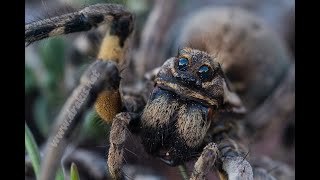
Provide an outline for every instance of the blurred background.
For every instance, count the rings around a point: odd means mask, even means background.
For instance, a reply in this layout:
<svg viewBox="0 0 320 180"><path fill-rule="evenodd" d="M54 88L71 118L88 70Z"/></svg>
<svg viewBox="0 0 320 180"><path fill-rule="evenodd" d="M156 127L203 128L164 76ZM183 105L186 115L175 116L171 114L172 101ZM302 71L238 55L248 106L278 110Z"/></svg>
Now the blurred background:
<svg viewBox="0 0 320 180"><path fill-rule="evenodd" d="M90 32L83 32L51 38L34 43L25 48L25 121L32 134L41 153L54 121L64 103L78 82L83 71L94 59L98 45L88 48L86 42ZM167 6L174 5L174 7L169 7L171 18L164 24L168 28L180 22L180 19L197 10L208 5L219 6L236 6L244 9L263 19L279 36L290 53L294 65L295 45L295 0L205 0L199 1L185 0L173 1L167 1ZM81 179L108 179L106 171L106 159L108 147L108 134L110 127L102 122L92 109L85 116L79 135L75 141L74 148L65 163L66 167L70 167L71 162L75 162L78 168ZM148 19L159 1L153 0L80 0L25 0L25 23L70 12L92 4L101 3L116 3L123 4L136 15L136 20L132 51L138 50L142 43L143 33L148 25ZM290 168L294 169L295 163L295 136L295 118L294 110L286 120L279 123L275 123L265 128L258 141L252 144L250 153L267 156L287 164ZM143 153L137 138L133 136L131 143L127 144L126 163L124 170L131 179L182 179L177 167L168 167L158 160ZM26 151L26 162L25 179L36 179L29 158ZM161 31L159 36L170 37L171 30ZM170 56L163 49L160 56L164 60ZM192 161L187 166L187 172L192 171ZM211 174L208 179L216 179L215 175ZM130 76L123 81L130 83ZM129 71L137 71L132 69L129 64ZM78 52L74 49L86 49Z"/></svg>

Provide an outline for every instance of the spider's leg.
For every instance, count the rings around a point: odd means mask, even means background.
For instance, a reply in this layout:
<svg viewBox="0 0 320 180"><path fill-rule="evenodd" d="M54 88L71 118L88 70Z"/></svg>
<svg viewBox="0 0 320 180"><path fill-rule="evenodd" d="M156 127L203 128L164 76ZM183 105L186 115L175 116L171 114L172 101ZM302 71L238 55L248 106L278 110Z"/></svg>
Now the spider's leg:
<svg viewBox="0 0 320 180"><path fill-rule="evenodd" d="M254 177L255 180L276 180L276 178L274 177L266 171L266 169L258 167L253 167L253 171Z"/></svg>
<svg viewBox="0 0 320 180"><path fill-rule="evenodd" d="M106 61L112 61L116 62L120 66L125 63L125 57L127 46L127 40L133 30L133 17L130 13L130 15L120 17L115 21L111 24L110 31L108 31L102 41L99 53L97 58ZM100 117L107 123L111 123L116 114L120 112L122 105L121 99L121 95L118 88L117 90L107 90L100 93L95 104L95 108Z"/></svg>
<svg viewBox="0 0 320 180"><path fill-rule="evenodd" d="M254 178L254 179L261 180L270 180L277 179L286 180L295 179L295 173L293 169L291 167L284 163L279 161L276 161L268 157L264 156L260 157L261 156L258 157L250 158L250 162L253 168Z"/></svg>
<svg viewBox="0 0 320 180"><path fill-rule="evenodd" d="M73 133L76 128L81 122L83 116L86 110L92 106L96 98L101 91L105 89L113 89L118 88L120 80L118 69L116 67L115 63L112 62L96 61L92 63L82 76L80 83L73 91L71 95L66 102L62 108L56 120L55 125L48 139L48 143L46 147L45 155L42 162L40 177L41 180L54 179L56 170L58 166L60 160L67 145L72 142Z"/></svg>
<svg viewBox="0 0 320 180"><path fill-rule="evenodd" d="M190 178L190 180L204 180L205 178L205 177L213 167L216 162L216 161L219 156L219 152L216 144L214 143L209 143L203 150L203 151L200 156L196 162L194 166L194 169Z"/></svg>
<svg viewBox="0 0 320 180"><path fill-rule="evenodd" d="M136 123L134 121L139 119L136 114L125 112L123 112L118 114L114 117L111 129L110 136L110 145L108 157L108 162L109 174L110 172L112 178L115 179L123 179L123 175L121 171L122 165L123 167L124 155L124 148L123 148L125 140L127 139L129 133L129 126Z"/></svg>
<svg viewBox="0 0 320 180"><path fill-rule="evenodd" d="M122 101L126 110L126 111L131 112L141 112L145 106L146 104L146 102L141 95L134 95L126 94L128 95L123 95L122 98L123 99Z"/></svg>
<svg viewBox="0 0 320 180"><path fill-rule="evenodd" d="M49 37L83 31L87 31L94 27L97 27L101 25L110 24L110 29L106 34L101 43L101 47L97 57L97 59L116 62L118 66L122 65L124 62L124 56L127 45L126 41L133 30L134 17L125 7L115 4L96 4L87 7L79 11L34 22L25 25L25 41L27 45L33 42ZM96 109L101 118L110 123L115 115L120 112L121 104L121 99L119 89L114 90L106 90L100 93L95 104Z"/></svg>
<svg viewBox="0 0 320 180"><path fill-rule="evenodd" d="M253 174L252 169L249 163L245 159L242 154L236 142L230 139L226 139L221 142L218 146L214 143L209 143L204 149L201 155L195 164L193 172L190 179L193 180L204 180L209 171L213 169L214 165L218 166L218 173L221 180L235 180L240 179L253 180Z"/></svg>
<svg viewBox="0 0 320 180"><path fill-rule="evenodd" d="M251 166L247 160L246 159L246 155L240 143L226 136L220 141L218 147L220 154L221 165L218 169L218 172L220 179L225 180L236 180L238 179L253 180L253 171Z"/></svg>
<svg viewBox="0 0 320 180"><path fill-rule="evenodd" d="M116 19L124 15L131 15L131 13L121 5L111 4L96 4L87 7L79 11L62 15L33 22L25 25L25 41L27 45L33 42L38 41L45 38L66 34L72 33L76 32L87 31L94 27L96 27L107 22L111 22Z"/></svg>

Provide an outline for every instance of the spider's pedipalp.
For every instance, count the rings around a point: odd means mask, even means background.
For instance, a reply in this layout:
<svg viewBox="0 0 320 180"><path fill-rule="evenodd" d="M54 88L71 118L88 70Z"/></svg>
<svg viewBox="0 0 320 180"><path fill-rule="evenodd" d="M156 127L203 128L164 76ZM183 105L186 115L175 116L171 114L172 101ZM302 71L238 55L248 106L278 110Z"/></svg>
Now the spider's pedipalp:
<svg viewBox="0 0 320 180"><path fill-rule="evenodd" d="M227 177L221 174L218 175L220 175L220 179L225 180L223 179L236 180L240 179L247 180L253 180L253 171L251 166L248 161L247 161L240 156L236 156L234 157L227 157L222 159L223 163L223 170L226 172L227 176Z"/></svg>
<svg viewBox="0 0 320 180"><path fill-rule="evenodd" d="M27 45L32 44L30 43L46 38L66 34L77 32L86 31L90 30L90 29L98 26L103 23L112 22L116 18L120 17L124 15L130 15L131 13L124 7L120 5L114 4L96 4L87 7L79 11L45 19L31 23L25 25L25 41Z"/></svg>
<svg viewBox="0 0 320 180"><path fill-rule="evenodd" d="M199 157L194 166L194 169L192 174L190 180L196 180L205 179L205 177L213 167L219 155L219 152L216 144L214 143L209 143L203 150L200 157Z"/></svg>
<svg viewBox="0 0 320 180"><path fill-rule="evenodd" d="M228 135L224 135L223 139L219 142L218 147L220 154L219 162L218 167L218 173L221 180L227 180L225 179L235 180L240 179L253 180L253 171L251 166L247 160L246 159L247 155L249 154L245 152L248 152L241 142L241 139L231 139Z"/></svg>
<svg viewBox="0 0 320 180"><path fill-rule="evenodd" d="M110 172L112 178L115 179L123 179L123 174L121 169L123 165L124 157L124 143L126 140L128 136L130 127L129 129L130 124L132 127L132 121L134 121L139 118L135 117L138 115L131 113L123 112L118 114L114 117L110 133L110 146L108 156L108 162L109 174Z"/></svg>
<svg viewBox="0 0 320 180"><path fill-rule="evenodd" d="M115 19L111 25L110 31L106 33L106 34L101 43L100 49L97 58L103 61L113 61L117 63L118 67L124 64L126 60L125 55L127 48L127 44L129 37L133 30L134 18L132 14L127 14ZM117 88L113 90L107 90L99 94L99 95L95 104L95 108L100 117L107 123L111 123L113 119L116 114L120 113L122 105L121 94Z"/></svg>

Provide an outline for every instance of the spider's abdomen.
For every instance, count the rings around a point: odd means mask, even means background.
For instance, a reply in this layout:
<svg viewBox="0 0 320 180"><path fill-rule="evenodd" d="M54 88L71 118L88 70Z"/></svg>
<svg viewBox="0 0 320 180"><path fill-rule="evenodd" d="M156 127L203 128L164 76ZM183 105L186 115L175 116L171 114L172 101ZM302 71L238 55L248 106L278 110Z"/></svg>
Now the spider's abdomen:
<svg viewBox="0 0 320 180"><path fill-rule="evenodd" d="M202 147L202 143L205 136L210 125L210 109L196 102L188 100L182 99L176 94L170 91L156 87L153 92L143 112L141 120L142 120L142 143L144 146L146 151L151 154L159 157L166 163L170 165L177 165L183 162L196 157L198 150Z"/></svg>

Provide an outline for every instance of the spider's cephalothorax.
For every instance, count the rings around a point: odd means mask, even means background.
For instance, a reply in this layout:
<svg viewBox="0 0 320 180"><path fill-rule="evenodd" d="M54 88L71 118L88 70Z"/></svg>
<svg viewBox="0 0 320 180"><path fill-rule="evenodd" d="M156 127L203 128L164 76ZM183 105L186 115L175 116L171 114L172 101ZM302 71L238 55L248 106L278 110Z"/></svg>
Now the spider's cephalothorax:
<svg viewBox="0 0 320 180"><path fill-rule="evenodd" d="M214 124L214 117L219 110L230 108L231 103L234 108L241 108L241 101L229 91L224 75L219 64L213 59L215 58L204 52L189 48L185 48L180 50L177 56L167 60L161 68L155 79L155 87L143 112L141 120L142 122L142 141L147 152L160 157L164 162L170 165L177 165L192 158L202 150L203 146L203 140L210 126Z"/></svg>

